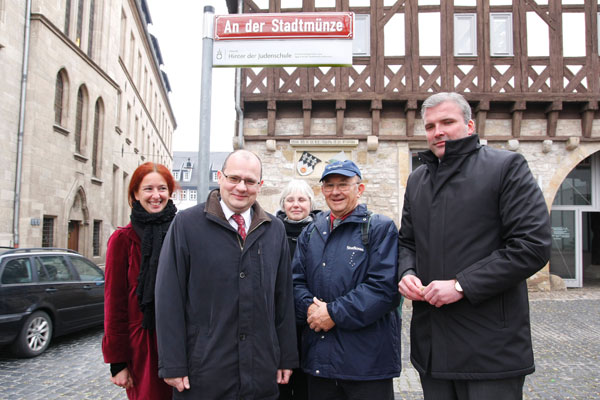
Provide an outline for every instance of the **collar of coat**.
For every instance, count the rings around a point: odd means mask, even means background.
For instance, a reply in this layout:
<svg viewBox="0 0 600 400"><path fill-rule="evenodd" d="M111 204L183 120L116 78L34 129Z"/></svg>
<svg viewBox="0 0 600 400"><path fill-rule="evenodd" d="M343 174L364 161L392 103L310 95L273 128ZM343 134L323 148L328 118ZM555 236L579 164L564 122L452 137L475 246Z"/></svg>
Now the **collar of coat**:
<svg viewBox="0 0 600 400"><path fill-rule="evenodd" d="M459 139L446 141L445 146L445 152L442 161L448 161L453 158L463 156L481 148L478 134L472 134L472 135ZM426 163L438 162L438 159L430 149L419 153L419 157Z"/></svg>
<svg viewBox="0 0 600 400"><path fill-rule="evenodd" d="M123 231L128 238L133 241L138 243L142 243L140 238L134 229L130 221L126 226L117 228Z"/></svg>
<svg viewBox="0 0 600 400"><path fill-rule="evenodd" d="M359 204L349 215L344 218L341 224L348 223L361 223L365 222L368 218L367 207L365 204ZM331 210L326 212L322 212L318 214L316 224L319 230L325 229L329 230L330 226L330 220Z"/></svg>
<svg viewBox="0 0 600 400"><path fill-rule="evenodd" d="M210 214L224 221L229 225L229 223L226 219L220 203L220 192L218 188L210 192L206 202L204 211L208 214ZM270 222L271 220L270 216L263 210L256 201L252 206L252 217L251 224L247 231L249 233L257 226L264 222Z"/></svg>

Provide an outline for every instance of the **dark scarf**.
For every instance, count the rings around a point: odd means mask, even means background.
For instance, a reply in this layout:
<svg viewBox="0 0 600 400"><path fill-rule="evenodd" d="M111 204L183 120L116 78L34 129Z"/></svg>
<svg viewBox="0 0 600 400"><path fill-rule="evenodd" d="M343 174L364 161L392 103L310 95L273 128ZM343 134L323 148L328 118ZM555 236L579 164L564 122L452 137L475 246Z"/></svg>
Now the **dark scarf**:
<svg viewBox="0 0 600 400"><path fill-rule="evenodd" d="M133 202L132 212L130 218L135 231L141 239L141 255L140 272L138 276L138 284L136 292L140 309L143 314L143 318L142 327L153 331L155 326L154 303L154 295L159 256L164 238L177 210L170 198L164 209L157 213L148 213L141 205L139 201Z"/></svg>

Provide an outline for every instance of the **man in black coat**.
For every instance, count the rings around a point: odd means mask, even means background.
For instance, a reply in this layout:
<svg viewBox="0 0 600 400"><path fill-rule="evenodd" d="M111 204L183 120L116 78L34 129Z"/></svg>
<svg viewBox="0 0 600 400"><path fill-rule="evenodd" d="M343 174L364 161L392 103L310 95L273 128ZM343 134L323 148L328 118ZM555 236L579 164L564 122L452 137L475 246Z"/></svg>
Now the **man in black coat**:
<svg viewBox="0 0 600 400"><path fill-rule="evenodd" d="M551 248L551 234L548 210L543 195L521 154L480 146L468 102L458 93L438 93L423 102L422 113L429 149L419 154L424 163L409 176L404 201L399 241L399 292L413 302L413 315L411 323L411 361L420 375L425 399L521 399L525 375L534 372L526 279L547 264Z"/></svg>
<svg viewBox="0 0 600 400"><path fill-rule="evenodd" d="M246 150L238 150L229 155L218 173L219 189L211 192L206 202L180 212L176 216L165 238L160 257L156 285L156 323L159 358L159 376L175 388L172 398L209 400L244 399L278 400L279 395L278 384L287 384L293 369L298 366L298 359L290 258L285 229L281 220L263 210L256 200L263 182L260 158Z"/></svg>

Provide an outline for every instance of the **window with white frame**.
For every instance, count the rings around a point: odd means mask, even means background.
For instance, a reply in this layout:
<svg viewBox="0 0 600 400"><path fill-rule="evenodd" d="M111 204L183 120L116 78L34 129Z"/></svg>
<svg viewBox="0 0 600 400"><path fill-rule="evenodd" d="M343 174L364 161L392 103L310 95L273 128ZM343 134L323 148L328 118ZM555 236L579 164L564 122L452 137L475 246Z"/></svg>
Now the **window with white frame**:
<svg viewBox="0 0 600 400"><path fill-rule="evenodd" d="M464 14L454 14L454 56L477 56L477 34L476 13L466 13Z"/></svg>
<svg viewBox="0 0 600 400"><path fill-rule="evenodd" d="M187 190L181 190L180 195L180 200L186 201L188 197L187 194Z"/></svg>
<svg viewBox="0 0 600 400"><path fill-rule="evenodd" d="M512 13L490 13L490 56L513 56L513 36L512 17Z"/></svg>
<svg viewBox="0 0 600 400"><path fill-rule="evenodd" d="M179 181L181 176L179 170L175 170L174 172L173 170L173 175L175 180Z"/></svg>
<svg viewBox="0 0 600 400"><path fill-rule="evenodd" d="M213 182L217 182L218 180L218 173L217 171L213 171L212 174L211 181Z"/></svg>
<svg viewBox="0 0 600 400"><path fill-rule="evenodd" d="M352 45L353 49L353 56L370 56L370 14L355 14L355 28L353 41Z"/></svg>
<svg viewBox="0 0 600 400"><path fill-rule="evenodd" d="M196 201L197 199L197 190L190 190L189 196L189 200L192 201Z"/></svg>
<svg viewBox="0 0 600 400"><path fill-rule="evenodd" d="M183 173L183 181L189 182L191 178L191 170L184 170Z"/></svg>

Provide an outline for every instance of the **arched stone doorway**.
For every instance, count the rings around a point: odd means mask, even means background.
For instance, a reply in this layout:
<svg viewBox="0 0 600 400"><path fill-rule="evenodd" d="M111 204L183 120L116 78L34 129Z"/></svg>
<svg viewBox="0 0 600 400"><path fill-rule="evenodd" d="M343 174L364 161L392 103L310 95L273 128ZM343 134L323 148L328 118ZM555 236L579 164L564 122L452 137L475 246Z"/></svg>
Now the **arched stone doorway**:
<svg viewBox="0 0 600 400"><path fill-rule="evenodd" d="M86 194L83 188L79 187L69 210L68 217L68 227L67 248L80 252L82 245L80 238L84 237L85 228L89 223L89 212L87 204Z"/></svg>
<svg viewBox="0 0 600 400"><path fill-rule="evenodd" d="M568 287L578 287L594 285L600 285L600 151L588 156L572 168L560 185L554 197L551 209L551 214L553 241L552 252L550 263L550 273L561 277Z"/></svg>

